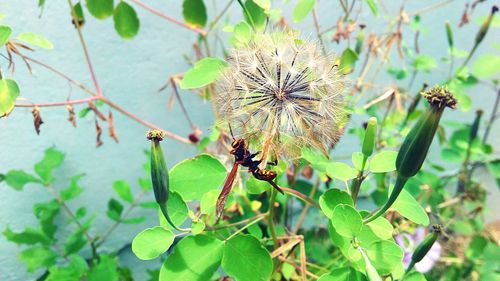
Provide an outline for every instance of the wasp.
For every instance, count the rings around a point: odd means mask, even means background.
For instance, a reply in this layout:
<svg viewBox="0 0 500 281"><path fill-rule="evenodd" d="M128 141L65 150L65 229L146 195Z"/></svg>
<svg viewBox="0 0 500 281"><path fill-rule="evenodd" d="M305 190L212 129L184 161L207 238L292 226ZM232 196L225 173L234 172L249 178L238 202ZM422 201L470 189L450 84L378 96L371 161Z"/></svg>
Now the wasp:
<svg viewBox="0 0 500 281"><path fill-rule="evenodd" d="M278 191L284 195L283 191L274 181L277 175L275 171L259 168L259 166L262 162L262 160L253 160L260 152L252 153L248 150L245 141L242 139L233 139L231 145L232 149L229 153L234 156L235 161L233 166L226 179L221 192L218 197L216 205L216 211L217 223L221 216L228 196L232 188L236 174L240 165L249 169L248 170L256 179L268 182L270 184Z"/></svg>

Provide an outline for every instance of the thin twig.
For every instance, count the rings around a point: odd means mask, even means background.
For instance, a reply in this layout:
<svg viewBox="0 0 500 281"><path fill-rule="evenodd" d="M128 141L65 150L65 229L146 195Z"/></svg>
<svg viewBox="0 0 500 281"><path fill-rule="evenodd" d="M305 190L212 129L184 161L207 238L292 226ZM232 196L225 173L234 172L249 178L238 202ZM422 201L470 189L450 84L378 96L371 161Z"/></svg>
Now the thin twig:
<svg viewBox="0 0 500 281"><path fill-rule="evenodd" d="M100 88L91 60L86 43L85 42L79 21L78 17L76 13L75 9L73 9L73 5L71 0L68 0L68 4L71 11L71 15L74 23L75 23L76 28L79 38L84 54L93 83L96 90L97 96L101 97L103 94Z"/></svg>
<svg viewBox="0 0 500 281"><path fill-rule="evenodd" d="M195 26L189 25L166 14L152 7L147 5L141 1L137 0L129 0L131 1L152 13L166 20L183 27L191 30L194 31L200 35L204 37L206 36L207 32Z"/></svg>
<svg viewBox="0 0 500 281"><path fill-rule="evenodd" d="M42 103L19 104L16 104L15 107L56 107L70 105L81 104L88 103L95 100L99 100L101 98L97 97L92 97L88 98L75 100L70 100L62 102Z"/></svg>
<svg viewBox="0 0 500 281"><path fill-rule="evenodd" d="M101 237L96 244L96 246L98 246L102 245L105 241L117 227L121 224L123 220L122 219L118 221L117 221L106 231L104 233ZM141 191L139 194L125 212L123 216L123 219L127 217L130 213L139 203L142 198L146 193L145 191Z"/></svg>

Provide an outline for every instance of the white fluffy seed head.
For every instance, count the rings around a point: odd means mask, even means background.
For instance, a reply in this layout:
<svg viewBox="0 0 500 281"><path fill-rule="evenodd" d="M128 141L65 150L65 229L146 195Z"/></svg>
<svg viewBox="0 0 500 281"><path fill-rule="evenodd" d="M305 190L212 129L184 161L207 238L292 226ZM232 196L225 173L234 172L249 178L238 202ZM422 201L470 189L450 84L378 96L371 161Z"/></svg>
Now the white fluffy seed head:
<svg viewBox="0 0 500 281"><path fill-rule="evenodd" d="M338 141L347 119L343 99L346 82L338 67L338 59L332 54L324 54L317 42L301 41L296 34L290 32L276 32L265 34L255 34L248 44L231 50L228 60L229 67L225 69L216 85L216 105L222 122L231 125L239 137L261 140L266 136L271 136L270 148L276 153L295 154L303 145L315 147L325 152Z"/></svg>

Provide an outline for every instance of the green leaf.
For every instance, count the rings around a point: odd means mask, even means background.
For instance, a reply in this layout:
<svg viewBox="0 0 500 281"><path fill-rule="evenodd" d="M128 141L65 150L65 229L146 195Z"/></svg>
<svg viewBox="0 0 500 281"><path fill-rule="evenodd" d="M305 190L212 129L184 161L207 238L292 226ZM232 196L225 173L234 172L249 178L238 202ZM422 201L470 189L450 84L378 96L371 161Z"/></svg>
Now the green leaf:
<svg viewBox="0 0 500 281"><path fill-rule="evenodd" d="M41 181L32 175L25 172L21 170L10 170L5 176L5 182L14 189L19 191L22 190L25 185L29 183L40 183Z"/></svg>
<svg viewBox="0 0 500 281"><path fill-rule="evenodd" d="M351 267L342 267L331 271L330 273L326 273L321 276L320 277L317 281L363 281L367 280L365 276L360 272Z"/></svg>
<svg viewBox="0 0 500 281"><path fill-rule="evenodd" d="M366 0L366 2L368 5L370 9L375 16L378 16L378 8L376 2L375 4L375 0Z"/></svg>
<svg viewBox="0 0 500 281"><path fill-rule="evenodd" d="M123 212L124 207L123 206L120 202L113 198L111 198L108 202L108 209L106 213L109 218L117 222L118 222L121 220L121 216Z"/></svg>
<svg viewBox="0 0 500 281"><path fill-rule="evenodd" d="M6 44L6 43L9 39L12 32L12 29L8 26L1 25L0 28L0 47Z"/></svg>
<svg viewBox="0 0 500 281"><path fill-rule="evenodd" d="M331 217L332 223L337 233L345 237L354 237L360 233L363 225L361 216L352 206L345 204L338 204L335 208Z"/></svg>
<svg viewBox="0 0 500 281"><path fill-rule="evenodd" d="M95 17L99 19L104 19L112 15L113 13L113 6L114 8L113 0L87 0L87 7L90 13Z"/></svg>
<svg viewBox="0 0 500 281"><path fill-rule="evenodd" d="M491 161L487 163L486 162L486 166L488 170L491 174L492 175L496 178L500 178L500 160L493 160L495 161Z"/></svg>
<svg viewBox="0 0 500 281"><path fill-rule="evenodd" d="M191 227L191 232L195 235L199 234L203 232L206 226L204 222L201 220L196 220L198 221L193 221Z"/></svg>
<svg viewBox="0 0 500 281"><path fill-rule="evenodd" d="M403 250L395 243L391 241L387 240L382 240L384 241L379 241L372 244L365 250L373 266L376 268L380 275L386 275L390 273L395 269L402 264L403 254Z"/></svg>
<svg viewBox="0 0 500 281"><path fill-rule="evenodd" d="M295 23L301 22L313 9L316 3L316 0L298 0L297 3L294 8L292 14L292 18Z"/></svg>
<svg viewBox="0 0 500 281"><path fill-rule="evenodd" d="M357 171L348 165L344 163L340 162L333 162L328 164L326 171L327 175L333 178L343 181L347 181L347 180L355 178L357 175Z"/></svg>
<svg viewBox="0 0 500 281"><path fill-rule="evenodd" d="M73 6L73 10L76 16L77 20L81 22L82 24L85 20L84 15L81 3L80 1Z"/></svg>
<svg viewBox="0 0 500 281"><path fill-rule="evenodd" d="M383 173L390 172L396 170L396 160L398 153L397 151L383 151L373 156L370 162L370 171L373 173Z"/></svg>
<svg viewBox="0 0 500 281"><path fill-rule="evenodd" d="M46 38L41 35L29 32L25 32L18 35L17 38L18 40L23 41L32 45L35 46L46 49L51 49L54 47L52 43Z"/></svg>
<svg viewBox="0 0 500 281"><path fill-rule="evenodd" d="M380 217L376 219L367 224L371 229L376 236L384 240L386 240L392 238L393 232L393 227L390 222L386 219L382 217Z"/></svg>
<svg viewBox="0 0 500 281"><path fill-rule="evenodd" d="M60 206L57 200L53 198L53 200L46 203L38 203L33 205L33 209L36 216L43 231L48 237L53 238L55 233L57 229L57 225L54 222L54 218L58 215L60 210Z"/></svg>
<svg viewBox="0 0 500 281"><path fill-rule="evenodd" d="M352 72L353 71L354 63L358 60L358 56L356 52L350 48L346 48L342 54L340 60L340 64L339 68L341 69L342 73L347 74Z"/></svg>
<svg viewBox="0 0 500 281"><path fill-rule="evenodd" d="M201 198L203 194L211 190L219 188L222 184L226 176L226 168L215 158L207 154L202 154L193 158L187 159L174 166L169 173L171 190L179 193L185 201L189 201Z"/></svg>
<svg viewBox="0 0 500 281"><path fill-rule="evenodd" d="M437 67L437 64L435 60L431 56L425 55L418 55L415 59L412 64L414 67L416 69L420 71L429 72L433 69Z"/></svg>
<svg viewBox="0 0 500 281"><path fill-rule="evenodd" d="M183 7L182 11L184 19L187 23L193 26L200 27L204 27L207 22L207 13L206 8L202 0L183 0Z"/></svg>
<svg viewBox="0 0 500 281"><path fill-rule="evenodd" d="M267 18L267 16L264 9L262 8L253 1L251 0L247 0L245 3L245 7L249 13L252 18L256 30L263 30L266 24ZM244 12L244 16L248 23L251 24L251 22L248 18L246 14Z"/></svg>
<svg viewBox="0 0 500 281"><path fill-rule="evenodd" d="M13 232L8 226L3 233L6 239L19 245L21 244L30 245L34 245L39 243L45 245L50 244L51 240L50 238L46 236L43 232L37 229L27 228L23 231L18 233Z"/></svg>
<svg viewBox="0 0 500 281"><path fill-rule="evenodd" d="M419 272L413 271L415 272L413 272L409 274L404 277L403 281L427 281L427 280L423 274Z"/></svg>
<svg viewBox="0 0 500 281"><path fill-rule="evenodd" d="M15 99L19 96L20 90L15 80L9 79L0 79L0 118L10 113L13 109L15 105Z"/></svg>
<svg viewBox="0 0 500 281"><path fill-rule="evenodd" d="M415 223L424 225L425 226L429 225L429 219L426 212L410 193L403 189L394 203L391 208L397 211L399 214ZM391 185L390 195L393 187Z"/></svg>
<svg viewBox="0 0 500 281"><path fill-rule="evenodd" d="M441 151L441 158L446 161L457 163L462 163L465 156L466 155L462 155L460 150L458 150L451 148L443 148Z"/></svg>
<svg viewBox="0 0 500 281"><path fill-rule="evenodd" d="M241 21L241 22L235 25L234 28L234 39L237 41L235 46L244 45L251 41L252 35L252 30L249 24L245 21Z"/></svg>
<svg viewBox="0 0 500 281"><path fill-rule="evenodd" d="M346 204L354 207L353 201L351 197L348 193L336 188L334 189L327 190L324 194L320 196L319 203L321 209L325 215L329 218L331 218L334 210L337 205L342 204Z"/></svg>
<svg viewBox="0 0 500 281"><path fill-rule="evenodd" d="M362 152L353 152L351 156L351 159L353 164L356 169L356 170L361 171L362 169L363 162L364 156ZM367 169L368 161L367 162L365 165L365 170Z"/></svg>
<svg viewBox="0 0 500 281"><path fill-rule="evenodd" d="M180 87L183 89L189 89L200 88L204 86L208 85L212 83L219 77L226 66L226 62L220 59L211 57L207 57L197 62L193 68L189 70L185 73L183 78L180 82Z"/></svg>
<svg viewBox="0 0 500 281"><path fill-rule="evenodd" d="M120 36L125 39L130 39L136 36L139 30L140 23L136 13L132 6L131 6L125 2L121 1L114 10L113 18L114 24L115 29Z"/></svg>
<svg viewBox="0 0 500 281"><path fill-rule="evenodd" d="M495 75L500 73L500 56L491 54L484 54L480 56L479 56L474 63L472 70L472 73L476 76L480 78L487 78ZM0 41L0 46L1 44L1 39Z"/></svg>
<svg viewBox="0 0 500 281"><path fill-rule="evenodd" d="M271 0L253 0L254 3L266 11L266 12L270 10L271 6Z"/></svg>
<svg viewBox="0 0 500 281"><path fill-rule="evenodd" d="M76 253L82 249L87 243L88 242L85 236L84 231L88 228L84 228L82 229L78 229L69 236L64 244L64 252L66 256Z"/></svg>
<svg viewBox="0 0 500 281"><path fill-rule="evenodd" d="M82 173L81 175L77 175L72 177L70 182L70 186L60 192L61 198L65 201L67 201L75 198L84 191L83 190L78 184L78 182L83 175Z"/></svg>
<svg viewBox="0 0 500 281"><path fill-rule="evenodd" d="M253 194L260 194L270 189L271 187L271 185L267 182L259 180L258 180L254 177L249 177L247 181L245 186L247 190L248 193Z"/></svg>
<svg viewBox="0 0 500 281"><path fill-rule="evenodd" d="M225 242L227 243L224 246L224 253L222 261L222 267L226 273L237 281L266 281L270 280L271 275L273 268L273 263L269 253L253 235L238 235Z"/></svg>
<svg viewBox="0 0 500 281"><path fill-rule="evenodd" d="M157 226L152 228L148 228L136 235L132 242L132 250L137 257L142 260L147 260L154 259L163 253L166 252L173 242L175 237L171 231L164 227L160 226Z"/></svg>
<svg viewBox="0 0 500 281"><path fill-rule="evenodd" d="M188 208L186 204L178 193L174 192L169 192L169 199L167 202L167 210L170 217L176 226L182 225L188 216ZM173 229L171 225L167 222L164 216L161 211L156 204L156 206L158 209L159 221L160 225L169 229Z"/></svg>
<svg viewBox="0 0 500 281"><path fill-rule="evenodd" d="M92 267L88 274L88 281L104 281L102 280L111 281L118 281L119 277L117 269L117 262L116 258L113 258L105 254L101 254L99 263L96 266Z"/></svg>
<svg viewBox="0 0 500 281"><path fill-rule="evenodd" d="M202 281L209 280L219 267L222 257L223 242L206 235L196 235L183 238L175 247L171 255L166 259L161 268L159 281L183 280L184 281Z"/></svg>
<svg viewBox="0 0 500 281"><path fill-rule="evenodd" d="M119 197L123 200L129 203L133 203L134 198L133 197L130 186L129 185L126 181L122 180L118 180L113 183L113 188Z"/></svg>
<svg viewBox="0 0 500 281"><path fill-rule="evenodd" d="M45 151L44 157L40 162L36 163L34 167L35 171L46 184L52 182L54 178L53 178L52 174L53 170L61 165L64 159L64 154L53 147L46 150Z"/></svg>
<svg viewBox="0 0 500 281"><path fill-rule="evenodd" d="M46 281L77 281L81 280L84 274L88 269L88 265L84 258L80 256L76 255L72 255L70 258L70 263L64 267L55 265L49 268L49 274L45 280Z"/></svg>
<svg viewBox="0 0 500 281"><path fill-rule="evenodd" d="M35 246L22 251L19 255L19 259L24 262L27 266L27 272L33 272L39 268L44 267L49 267L55 263L57 257L57 253L45 246Z"/></svg>

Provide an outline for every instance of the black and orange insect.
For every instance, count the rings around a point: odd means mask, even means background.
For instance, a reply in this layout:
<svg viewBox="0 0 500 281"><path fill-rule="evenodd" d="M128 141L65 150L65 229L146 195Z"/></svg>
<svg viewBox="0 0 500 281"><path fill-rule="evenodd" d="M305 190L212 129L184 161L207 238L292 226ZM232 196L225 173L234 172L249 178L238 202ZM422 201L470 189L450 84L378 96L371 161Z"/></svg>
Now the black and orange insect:
<svg viewBox="0 0 500 281"><path fill-rule="evenodd" d="M221 216L228 196L232 188L233 184L239 165L249 168L248 170L256 179L268 182L270 184L278 191L283 194L285 193L282 190L274 181L277 175L276 171L258 168L262 161L263 160L253 160L260 152L252 153L248 150L245 141L242 139L233 139L231 145L232 149L229 154L234 155L235 161L233 166L226 179L221 192L218 197L216 205L216 211L217 223Z"/></svg>

